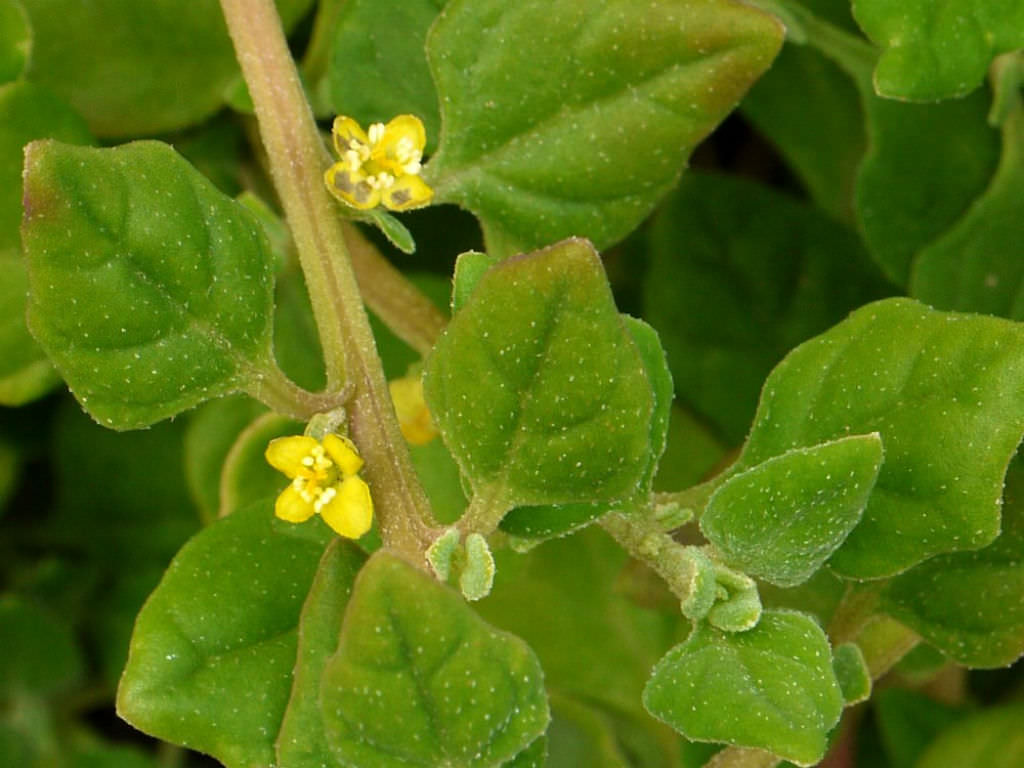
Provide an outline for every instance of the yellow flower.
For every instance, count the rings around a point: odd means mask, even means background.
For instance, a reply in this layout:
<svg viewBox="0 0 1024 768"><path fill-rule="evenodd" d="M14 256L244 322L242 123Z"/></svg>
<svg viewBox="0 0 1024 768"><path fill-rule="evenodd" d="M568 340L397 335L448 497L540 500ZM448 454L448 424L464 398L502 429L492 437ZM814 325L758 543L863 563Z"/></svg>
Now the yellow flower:
<svg viewBox="0 0 1024 768"><path fill-rule="evenodd" d="M290 522L300 523L319 513L331 528L345 538L358 539L371 528L373 505L368 484L357 474L364 463L352 442L346 438L335 434L327 434L321 442L310 436L292 436L271 440L264 454L269 464L293 480L278 497L275 506L275 516Z"/></svg>
<svg viewBox="0 0 1024 768"><path fill-rule="evenodd" d="M365 133L356 121L348 117L337 116L332 129L334 144L339 160L325 172L325 183L333 195L350 206L364 210L383 204L388 209L401 211L426 205L433 196L433 191L420 177L422 154L425 143L425 130L419 118L407 114L397 116L387 124L373 123Z"/></svg>
<svg viewBox="0 0 1024 768"><path fill-rule="evenodd" d="M424 398L422 382L420 376L409 376L389 381L389 389L403 436L412 445L423 445L428 443L438 435L438 431L432 420Z"/></svg>

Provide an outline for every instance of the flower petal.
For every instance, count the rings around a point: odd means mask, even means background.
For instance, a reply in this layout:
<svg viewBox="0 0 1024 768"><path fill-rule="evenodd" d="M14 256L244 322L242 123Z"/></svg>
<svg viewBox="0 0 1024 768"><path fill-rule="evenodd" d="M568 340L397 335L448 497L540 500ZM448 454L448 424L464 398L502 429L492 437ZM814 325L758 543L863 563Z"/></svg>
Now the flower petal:
<svg viewBox="0 0 1024 768"><path fill-rule="evenodd" d="M368 148L369 140L366 134L357 122L351 118L339 115L335 119L332 126L332 132L335 149L339 157L344 157L345 153L352 149L358 150L359 145Z"/></svg>
<svg viewBox="0 0 1024 768"><path fill-rule="evenodd" d="M336 163L327 170L324 175L325 184L333 196L356 209L365 210L378 206L381 198L380 190L370 185L365 175L360 171L352 171L343 163Z"/></svg>
<svg viewBox="0 0 1024 768"><path fill-rule="evenodd" d="M292 478L309 475L308 469L302 464L302 460L309 456L318 443L314 438L307 436L291 436L275 439L270 441L265 452L265 458L272 467Z"/></svg>
<svg viewBox="0 0 1024 768"><path fill-rule="evenodd" d="M386 124L384 133L379 145L387 151L395 147L402 138L409 138L412 142L413 147L421 154L426 144L425 128L421 120L413 114L403 114L397 116Z"/></svg>
<svg viewBox="0 0 1024 768"><path fill-rule="evenodd" d="M275 503L275 515L279 518L294 523L300 523L309 519L315 512L313 504L303 499L299 493L293 486L289 485L279 495Z"/></svg>
<svg viewBox="0 0 1024 768"><path fill-rule="evenodd" d="M356 474L362 467L364 463L353 443L347 438L330 432L324 438L322 442L324 448L328 455L340 469L344 477Z"/></svg>
<svg viewBox="0 0 1024 768"><path fill-rule="evenodd" d="M357 539L366 533L371 528L373 513L373 503L368 485L358 476L352 475L334 487L336 491L334 498L321 509L321 516L333 530L341 536L352 539Z"/></svg>
<svg viewBox="0 0 1024 768"><path fill-rule="evenodd" d="M439 434L433 423L423 395L422 379L414 375L389 381L389 391L395 407L401 431L406 440L412 445L425 445Z"/></svg>
<svg viewBox="0 0 1024 768"><path fill-rule="evenodd" d="M391 210L402 211L427 205L433 197L433 190L417 175L407 175L400 178L392 185L383 192L382 199L384 206Z"/></svg>

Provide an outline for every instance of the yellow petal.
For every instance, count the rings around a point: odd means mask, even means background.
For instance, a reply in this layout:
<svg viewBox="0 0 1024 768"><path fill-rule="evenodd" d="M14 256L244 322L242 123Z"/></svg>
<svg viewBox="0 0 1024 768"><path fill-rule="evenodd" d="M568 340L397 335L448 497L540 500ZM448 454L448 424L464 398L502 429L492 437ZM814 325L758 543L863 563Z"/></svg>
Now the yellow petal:
<svg viewBox="0 0 1024 768"><path fill-rule="evenodd" d="M292 478L302 475L308 475L308 469L302 465L302 460L309 456L318 443L314 438L307 436L291 436L271 440L265 452L265 458L271 466Z"/></svg>
<svg viewBox="0 0 1024 768"><path fill-rule="evenodd" d="M359 171L350 171L344 163L336 163L327 170L324 175L325 184L333 196L356 209L365 210L378 206L381 198L380 190L375 188L368 183L365 174Z"/></svg>
<svg viewBox="0 0 1024 768"><path fill-rule="evenodd" d="M396 182L383 192L382 199L384 206L391 210L402 211L427 205L433 196L433 190L417 175L406 175L399 178Z"/></svg>
<svg viewBox="0 0 1024 768"><path fill-rule="evenodd" d="M436 437L438 433L433 423L423 395L422 379L410 376L389 381L389 389L401 430L406 440L413 445L424 445Z"/></svg>
<svg viewBox="0 0 1024 768"><path fill-rule="evenodd" d="M322 442L324 448L328 455L339 468L345 477L356 474L362 467L364 463L353 443L347 438L330 432L324 438Z"/></svg>
<svg viewBox="0 0 1024 768"><path fill-rule="evenodd" d="M332 128L332 132L335 149L339 157L343 157L345 153L351 149L358 149L359 144L367 148L370 143L366 134L356 121L351 118L339 115L335 118Z"/></svg>
<svg viewBox="0 0 1024 768"><path fill-rule="evenodd" d="M314 513L314 507L312 503L305 501L293 486L289 485L278 497L275 503L275 515L279 518L294 523L301 523L310 518Z"/></svg>
<svg viewBox="0 0 1024 768"><path fill-rule="evenodd" d="M403 138L409 138L417 151L422 153L426 142L425 129L421 120L414 115L404 114L395 117L387 123L383 136L378 146L382 147L385 151L389 151Z"/></svg>
<svg viewBox="0 0 1024 768"><path fill-rule="evenodd" d="M366 533L371 528L373 513L373 505L369 487L359 476L352 475L334 487L337 493L332 500L321 509L321 516L333 530L341 536L352 539L357 539Z"/></svg>

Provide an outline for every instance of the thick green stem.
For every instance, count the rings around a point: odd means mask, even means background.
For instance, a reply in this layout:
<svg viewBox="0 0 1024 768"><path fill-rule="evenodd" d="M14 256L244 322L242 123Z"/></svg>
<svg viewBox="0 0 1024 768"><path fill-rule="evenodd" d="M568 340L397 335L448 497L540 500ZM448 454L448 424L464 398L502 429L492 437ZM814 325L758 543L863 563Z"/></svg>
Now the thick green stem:
<svg viewBox="0 0 1024 768"><path fill-rule="evenodd" d="M249 395L278 413L302 421L307 421L316 413L335 409L344 406L351 393L349 387L343 387L337 392L314 393L301 388L285 376L275 363L271 362L264 368L254 371L246 391Z"/></svg>
<svg viewBox="0 0 1024 768"><path fill-rule="evenodd" d="M397 422L349 256L338 212L324 185L322 175L330 161L302 87L272 0L221 0L222 8L253 102L275 187L284 209L307 283L324 351L329 390L338 390L346 380L351 387L350 414L351 435L366 461L364 472L373 492L381 534L386 546L401 551L425 567L423 554L433 537L433 518L426 498L417 479Z"/></svg>

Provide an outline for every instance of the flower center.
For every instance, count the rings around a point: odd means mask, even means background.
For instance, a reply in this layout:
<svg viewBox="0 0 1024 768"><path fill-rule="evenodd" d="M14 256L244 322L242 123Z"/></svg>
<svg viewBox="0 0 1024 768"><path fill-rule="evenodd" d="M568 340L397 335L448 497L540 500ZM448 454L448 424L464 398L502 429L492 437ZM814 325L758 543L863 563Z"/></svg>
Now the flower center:
<svg viewBox="0 0 1024 768"><path fill-rule="evenodd" d="M295 489L303 500L314 505L314 509L317 513L337 495L334 486L338 480L338 470L335 464L327 455L325 449L318 444L300 462L302 469L299 475L293 479L292 484Z"/></svg>

